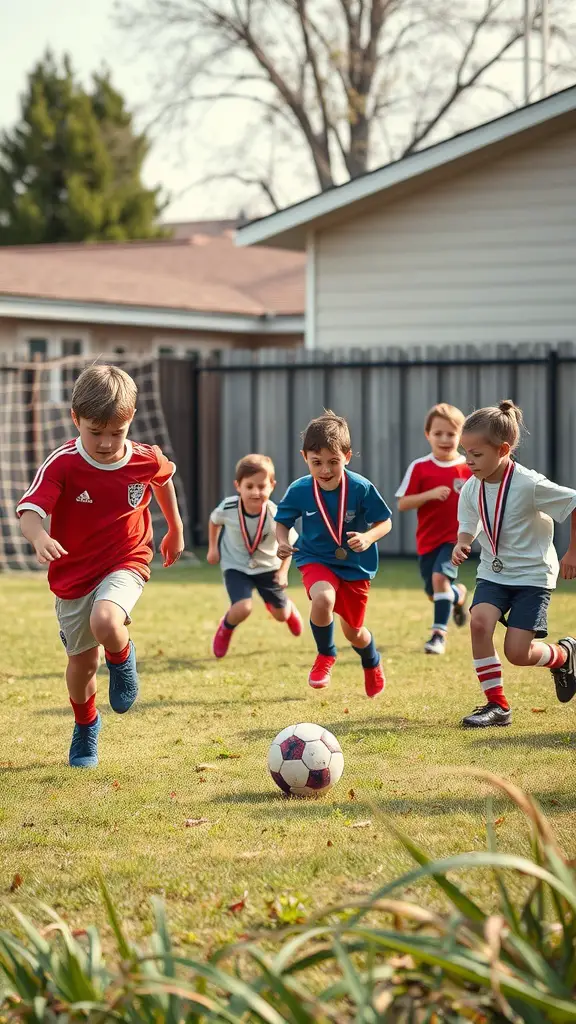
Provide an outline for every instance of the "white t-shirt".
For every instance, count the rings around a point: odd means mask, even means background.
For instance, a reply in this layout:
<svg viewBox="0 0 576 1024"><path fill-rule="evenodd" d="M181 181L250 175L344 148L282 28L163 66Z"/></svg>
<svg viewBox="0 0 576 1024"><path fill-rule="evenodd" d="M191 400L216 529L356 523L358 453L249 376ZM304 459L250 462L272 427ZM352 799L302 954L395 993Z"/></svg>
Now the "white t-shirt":
<svg viewBox="0 0 576 1024"><path fill-rule="evenodd" d="M468 480L461 491L458 509L459 531L477 537L481 548L481 555L477 578L510 586L533 586L555 589L559 568L558 558L553 542L553 520L563 522L576 507L576 491L556 484L537 472L516 463L508 495L498 546L498 555L504 567L500 573L493 572L492 565L494 555L489 540L482 527L479 510L480 481L474 477ZM490 526L493 526L495 506L499 487L499 483L485 483Z"/></svg>
<svg viewBox="0 0 576 1024"><path fill-rule="evenodd" d="M219 540L220 552L220 563L223 571L234 569L251 575L278 570L281 564L277 554L276 526L274 518L278 508L273 501L268 500L268 508L261 541L254 554L250 555L244 543L239 521L239 495L234 495L223 500L211 514L211 521L215 524L223 527ZM259 517L245 514L245 521L249 539L253 541L258 527ZM298 536L295 531L291 531L291 544ZM248 565L253 560L256 564L253 569Z"/></svg>

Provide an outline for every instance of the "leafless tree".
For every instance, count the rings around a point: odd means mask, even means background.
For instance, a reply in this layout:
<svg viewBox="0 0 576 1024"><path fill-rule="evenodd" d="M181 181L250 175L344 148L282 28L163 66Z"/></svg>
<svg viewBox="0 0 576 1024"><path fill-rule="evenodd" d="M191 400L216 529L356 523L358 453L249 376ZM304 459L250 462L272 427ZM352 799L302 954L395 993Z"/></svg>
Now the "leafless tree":
<svg viewBox="0 0 576 1024"><path fill-rule="evenodd" d="M228 104L234 121L245 128L230 146L225 139L212 139L218 165L202 182L232 179L261 194L272 208L280 207L277 184L279 162L286 178L286 165L307 182L308 191L330 189L341 181L361 175L379 162L399 158L456 130L510 109L522 101L521 88L511 88L511 61L520 86L524 5L518 0L117 0L118 21L137 47L155 53L158 71L152 86L157 122L164 127L186 124L191 131L218 108ZM576 37L574 0L549 0L555 47L552 69L564 74L561 85L576 80L576 68L571 43ZM536 33L541 15L540 0L534 0L531 25Z"/></svg>

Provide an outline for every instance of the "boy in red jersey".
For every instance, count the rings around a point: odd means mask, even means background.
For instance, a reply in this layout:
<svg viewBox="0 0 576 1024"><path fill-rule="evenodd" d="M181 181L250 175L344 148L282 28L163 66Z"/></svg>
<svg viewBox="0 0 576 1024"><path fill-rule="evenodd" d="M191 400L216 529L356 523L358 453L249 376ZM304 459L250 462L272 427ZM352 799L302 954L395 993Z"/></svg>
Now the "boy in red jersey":
<svg viewBox="0 0 576 1024"><path fill-rule="evenodd" d="M39 563L48 565L48 582L55 597L61 637L68 656L66 680L75 721L68 763L74 767L95 767L98 763L98 735L102 724L95 704L99 645L103 645L110 676L109 699L114 712L128 712L138 694L135 650L127 630L132 610L150 576L153 542L149 507L152 490L167 521L168 531L160 545L165 567L176 562L184 548L183 528L172 478L175 468L158 447L130 441L126 437L136 409L137 386L129 374L111 365L92 365L81 374L73 388L71 416L80 436L50 453L17 506L22 533L35 549ZM50 534L42 524L51 515Z"/></svg>
<svg viewBox="0 0 576 1024"><path fill-rule="evenodd" d="M440 403L431 408L426 417L424 431L431 448L431 453L411 463L396 493L399 511L417 509L417 524L416 539L420 570L428 597L434 604L433 624L430 638L423 647L426 654L444 654L448 624L451 612L457 626L464 626L468 617L465 609L466 587L456 583L457 571L451 560L452 552L458 533L458 500L460 491L471 474L465 459L458 451L464 416L460 410L446 403Z"/></svg>

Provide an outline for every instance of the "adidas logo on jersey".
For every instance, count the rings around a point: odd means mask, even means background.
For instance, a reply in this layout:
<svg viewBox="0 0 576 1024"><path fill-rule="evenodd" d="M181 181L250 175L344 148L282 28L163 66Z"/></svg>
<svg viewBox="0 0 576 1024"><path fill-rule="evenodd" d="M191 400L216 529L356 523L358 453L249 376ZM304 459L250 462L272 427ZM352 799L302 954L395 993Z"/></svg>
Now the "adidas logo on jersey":
<svg viewBox="0 0 576 1024"><path fill-rule="evenodd" d="M92 503L92 500L88 492L85 489L81 494L77 496L76 501L83 503Z"/></svg>

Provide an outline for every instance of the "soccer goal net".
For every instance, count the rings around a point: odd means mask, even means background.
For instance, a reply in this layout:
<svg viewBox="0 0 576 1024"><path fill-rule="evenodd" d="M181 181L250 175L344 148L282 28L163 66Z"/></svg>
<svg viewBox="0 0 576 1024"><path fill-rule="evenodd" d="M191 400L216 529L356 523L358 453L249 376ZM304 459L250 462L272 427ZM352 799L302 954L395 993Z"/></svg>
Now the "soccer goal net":
<svg viewBox="0 0 576 1024"><path fill-rule="evenodd" d="M79 374L92 360L70 357L52 361L24 362L16 361L0 363L0 571L39 569L33 550L21 535L15 509L18 501L31 482L36 471L51 451L77 434L70 418L70 407L73 384ZM139 389L137 412L129 435L144 443L159 445L169 458L173 458L172 450L161 402L157 360L116 360L114 364L122 366L134 379ZM156 542L161 538L165 520L153 500L151 510ZM175 484L184 521L187 527L187 512L184 492L176 473Z"/></svg>

